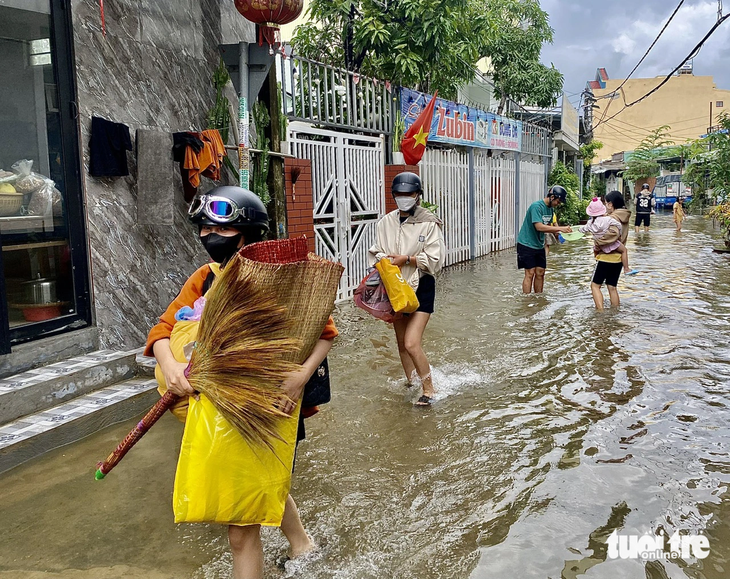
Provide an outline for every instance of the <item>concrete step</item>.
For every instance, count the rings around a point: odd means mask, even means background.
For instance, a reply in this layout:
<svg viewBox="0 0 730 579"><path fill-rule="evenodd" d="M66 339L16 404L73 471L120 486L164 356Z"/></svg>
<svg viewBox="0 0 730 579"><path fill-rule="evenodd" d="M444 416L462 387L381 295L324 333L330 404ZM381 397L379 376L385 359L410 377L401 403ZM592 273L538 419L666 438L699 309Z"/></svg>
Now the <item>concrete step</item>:
<svg viewBox="0 0 730 579"><path fill-rule="evenodd" d="M85 355L72 358L8 377L0 380L0 425L6 424L21 417L47 409L74 398L130 378L137 374L136 351L123 352L107 350L99 350Z"/></svg>
<svg viewBox="0 0 730 579"><path fill-rule="evenodd" d="M156 364L156 359L153 357L144 356L142 353L143 349L137 351L136 359L137 367L137 375L140 376L154 377Z"/></svg>
<svg viewBox="0 0 730 579"><path fill-rule="evenodd" d="M56 406L22 418L0 427L0 474L18 465L53 449L79 440L105 427L143 414L159 399L156 380L147 378L133 378L78 397Z"/></svg>

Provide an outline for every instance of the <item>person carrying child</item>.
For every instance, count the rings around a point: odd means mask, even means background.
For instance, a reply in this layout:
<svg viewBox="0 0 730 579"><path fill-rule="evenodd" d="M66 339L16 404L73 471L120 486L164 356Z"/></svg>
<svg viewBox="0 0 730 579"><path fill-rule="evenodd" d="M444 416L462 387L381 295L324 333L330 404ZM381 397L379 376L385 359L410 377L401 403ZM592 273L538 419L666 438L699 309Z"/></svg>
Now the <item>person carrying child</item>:
<svg viewBox="0 0 730 579"><path fill-rule="evenodd" d="M600 248L604 246L615 246L615 241L620 241L622 245L625 245L629 231L629 222L632 212L626 208L623 195L618 191L612 191L605 196L606 213L616 220L611 222L606 233L599 238L594 237L594 253L596 261L596 265L591 282L591 291L595 306L597 310L604 310L604 301L601 289L604 283L608 289L611 306L617 308L620 304L620 298L617 290L617 286L622 270L621 254L616 250L607 254Z"/></svg>
<svg viewBox="0 0 730 579"><path fill-rule="evenodd" d="M633 271L629 268L627 249L619 239L611 243L602 245L601 242L611 226L617 227L620 236L623 228L621 222L613 217L607 215L607 210L605 205L595 196L587 207L586 212L590 219L587 224L579 227L579 231L583 233L590 233L596 242L595 247L598 251L607 254L616 252L620 254L624 273L629 274Z"/></svg>
<svg viewBox="0 0 730 579"><path fill-rule="evenodd" d="M200 241L213 261L197 269L186 282L178 295L160 318L160 322L150 330L144 354L155 357L167 388L183 398L171 411L183 420L187 412L188 397L196 395L185 374L187 364L173 354L170 338L179 319L176 315L183 308L194 309L220 272L242 246L262 240L268 229L268 216L265 207L257 195L247 189L223 185L194 198L189 209L190 220L197 226ZM261 524L229 525L228 536L233 558L233 579L258 578L263 577L263 553L260 535L261 525L273 523L259 520ZM327 355L338 332L330 316L310 356L302 363L300 370L289 373L281 386L283 396L280 409L287 414L292 415L310 377L318 368ZM314 544L302 525L296 505L288 494L279 526L290 543L290 554L292 558L314 549ZM304 436L300 414L299 433L297 441Z"/></svg>

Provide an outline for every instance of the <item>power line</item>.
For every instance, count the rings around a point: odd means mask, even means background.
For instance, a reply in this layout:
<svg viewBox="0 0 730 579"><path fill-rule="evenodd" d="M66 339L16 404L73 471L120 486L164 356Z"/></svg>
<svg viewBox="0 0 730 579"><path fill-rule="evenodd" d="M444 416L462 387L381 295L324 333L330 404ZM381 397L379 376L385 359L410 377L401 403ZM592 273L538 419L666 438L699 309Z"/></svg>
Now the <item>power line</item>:
<svg viewBox="0 0 730 579"><path fill-rule="evenodd" d="M625 127L620 127L613 125L609 122L604 123L604 128L607 128L619 133L627 138L636 139L643 139L652 134L653 131L641 132L639 130ZM666 138L673 140L677 145L676 141L691 138L686 135L680 135L679 131L689 132L693 129L705 126L702 124L698 124L686 128L668 132L665 134Z"/></svg>
<svg viewBox="0 0 730 579"><path fill-rule="evenodd" d="M619 92L632 75L646 58L666 29L685 1L681 0L680 1L659 33L639 61L622 82L617 89L613 91L613 95ZM603 112L602 116L597 125L593 127L594 129L603 122L613 100L612 98L606 106ZM625 103L625 96L624 98L624 105Z"/></svg>
<svg viewBox="0 0 730 579"><path fill-rule="evenodd" d="M640 60L632 70L627 76L617 90L620 90L631 76L638 68L648 55L677 13L683 4L685 0L681 0L659 33Z"/></svg>
<svg viewBox="0 0 730 579"><path fill-rule="evenodd" d="M594 130L603 123L609 121L614 118L624 110L642 101L660 89L663 85L667 83L674 74L689 60L697 54L707 40L714 32L726 19L730 18L730 13L720 18L684 60L663 79L661 83L645 94L641 97L630 103L625 104L624 107L612 116L605 120L602 118L593 128Z"/></svg>
<svg viewBox="0 0 730 579"><path fill-rule="evenodd" d="M616 119L613 121L638 129L651 132L652 129L655 129L665 125L669 125L670 129L674 129L678 125L702 119L707 119L706 114L701 116L696 117L689 119L685 119L671 124L667 123L662 123L658 125L649 125L642 127L620 119Z"/></svg>

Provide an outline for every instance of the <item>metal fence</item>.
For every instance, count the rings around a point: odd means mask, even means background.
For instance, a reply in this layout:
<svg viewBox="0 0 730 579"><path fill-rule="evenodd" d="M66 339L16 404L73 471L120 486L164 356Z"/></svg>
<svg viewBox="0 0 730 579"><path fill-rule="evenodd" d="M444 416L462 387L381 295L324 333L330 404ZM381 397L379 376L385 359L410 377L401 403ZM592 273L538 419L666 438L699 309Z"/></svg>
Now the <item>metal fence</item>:
<svg viewBox="0 0 730 579"><path fill-rule="evenodd" d="M277 66L283 112L292 123L289 128L291 151L296 157L310 159L312 164L315 237L318 254L344 263L346 270L338 296L339 300L350 297L366 267L367 249L372 242L377 221L383 216L385 190L390 185L383 182L385 155L383 136L391 134L397 106L397 89L385 82L296 56L287 58L278 55ZM444 222L447 266L515 246L518 229L529 205L544 194L551 147L551 133L546 129L524 121L520 152L467 148L428 148L420 165L425 199L439 206L438 214Z"/></svg>
<svg viewBox="0 0 730 579"><path fill-rule="evenodd" d="M382 137L366 136L314 128L301 123L290 123L288 135L292 153L298 158L311 160L315 246L317 254L343 264L345 270L341 279L337 299L342 300L351 297L367 268L368 248L375 242L375 230L377 223L384 213L384 166Z"/></svg>
<svg viewBox="0 0 730 579"><path fill-rule="evenodd" d="M522 141L521 153L525 154L542 156L544 157L551 156L552 144L552 138L550 129L527 122L523 122Z"/></svg>
<svg viewBox="0 0 730 579"><path fill-rule="evenodd" d="M392 134L393 120L398 91L390 83L296 56L286 57L279 54L276 61L278 80L280 84L283 112L291 120L308 122L322 127L354 130L376 134Z"/></svg>
<svg viewBox="0 0 730 579"><path fill-rule="evenodd" d="M421 163L421 175L424 187L424 199L439 206L438 214L442 220L447 253L445 264L449 265L515 246L517 230L529 204L543 196L546 166L543 158L536 156L521 157L517 174L518 154L505 152L491 155L485 150L428 149Z"/></svg>

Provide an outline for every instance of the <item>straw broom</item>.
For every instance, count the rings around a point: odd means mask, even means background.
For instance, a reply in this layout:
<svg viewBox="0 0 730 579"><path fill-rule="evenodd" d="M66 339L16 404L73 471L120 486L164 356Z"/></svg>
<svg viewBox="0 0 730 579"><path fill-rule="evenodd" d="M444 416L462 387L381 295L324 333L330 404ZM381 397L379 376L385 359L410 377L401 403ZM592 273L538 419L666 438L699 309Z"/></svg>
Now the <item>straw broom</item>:
<svg viewBox="0 0 730 579"><path fill-rule="evenodd" d="M233 424L247 441L271 446L271 440L280 438L275 429L277 419L288 416L277 408L283 396L280 386L287 372L299 368L296 364L283 358L282 353L299 351L300 341L291 337L291 320L287 318L285 306L277 305L273 294L267 294L250 279L237 280L234 273L222 278L223 286L216 281L208 294L195 349L186 373L193 388L206 394L225 417ZM141 438L180 397L168 391L163 396L102 463L97 464L95 479L100 481L112 470ZM224 291L227 283L233 283L232 291ZM245 336L240 328L246 328Z"/></svg>
<svg viewBox="0 0 730 579"><path fill-rule="evenodd" d="M332 310L343 267L307 252L305 238L258 243L245 247L235 256L216 280L208 293L188 378L192 387L207 396L218 410L241 434L248 443L270 446L272 439L278 439L277 426L279 419L289 417L277 407L284 397L281 387L287 373L298 370L314 348Z"/></svg>
<svg viewBox="0 0 730 579"><path fill-rule="evenodd" d="M286 314L286 308L277 304L275 295L265 292L263 287L233 264L229 265L208 292L196 344L190 363L188 381L195 390L206 395L220 412L241 434L250 443L261 444L278 437L276 427L278 419L289 416L277 408L283 397L281 386L287 373L296 370L300 367L284 355L300 351L301 341L291 337L291 323Z"/></svg>
<svg viewBox="0 0 730 579"><path fill-rule="evenodd" d="M279 419L289 417L277 408L284 395L280 387L288 373L298 369L311 352L333 308L339 282L343 269L342 265L308 253L306 237L293 239L263 242L244 247L216 280L208 293L196 344L187 373L189 382L195 390L206 394L222 415L251 443L271 447L271 439L280 439L276 427ZM96 478L101 480L115 466L141 437L179 397L168 392L97 469Z"/></svg>

